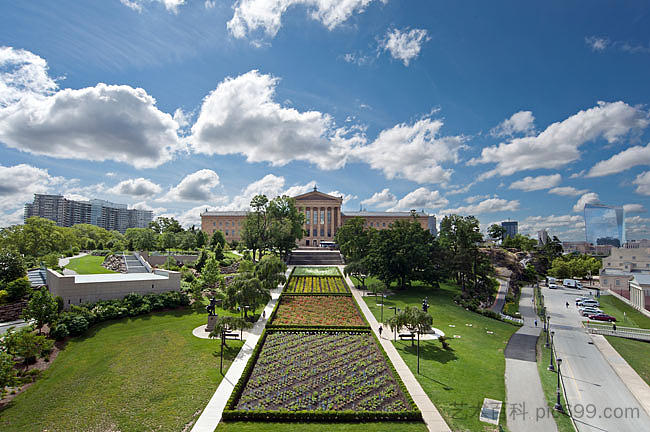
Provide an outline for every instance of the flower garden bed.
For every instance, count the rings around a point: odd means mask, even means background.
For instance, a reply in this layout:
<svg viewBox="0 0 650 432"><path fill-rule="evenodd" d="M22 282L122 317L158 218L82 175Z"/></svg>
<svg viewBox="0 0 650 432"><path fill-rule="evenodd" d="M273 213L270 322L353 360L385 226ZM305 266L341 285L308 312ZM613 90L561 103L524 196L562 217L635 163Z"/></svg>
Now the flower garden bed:
<svg viewBox="0 0 650 432"><path fill-rule="evenodd" d="M366 324L361 316L353 298L345 296L283 296L281 300L270 324L275 325L308 326L365 326Z"/></svg>
<svg viewBox="0 0 650 432"><path fill-rule="evenodd" d="M296 276L292 275L285 288L284 293L289 294L349 294L350 291L345 282L341 276L326 276L322 277L302 276Z"/></svg>
<svg viewBox="0 0 650 432"><path fill-rule="evenodd" d="M299 266L294 269L292 276L341 276L340 271L335 267L309 267Z"/></svg>
<svg viewBox="0 0 650 432"><path fill-rule="evenodd" d="M386 360L370 331L269 331L265 333L261 347L256 354L256 362L247 364L244 379L237 386L224 411L224 419L268 419L299 420L310 419L367 420L371 419L400 420L420 419L421 415Z"/></svg>

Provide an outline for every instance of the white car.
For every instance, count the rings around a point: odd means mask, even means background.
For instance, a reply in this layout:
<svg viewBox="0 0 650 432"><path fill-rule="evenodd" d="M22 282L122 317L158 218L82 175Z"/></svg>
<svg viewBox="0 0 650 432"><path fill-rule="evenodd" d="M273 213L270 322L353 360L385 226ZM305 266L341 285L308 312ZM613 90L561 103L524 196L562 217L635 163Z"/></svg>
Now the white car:
<svg viewBox="0 0 650 432"><path fill-rule="evenodd" d="M600 306L599 302L598 302L594 300L582 300L584 301L579 301L577 304L577 306L598 307Z"/></svg>
<svg viewBox="0 0 650 432"><path fill-rule="evenodd" d="M558 289L559 287L558 285L554 283L550 283L548 286L549 289Z"/></svg>
<svg viewBox="0 0 650 432"><path fill-rule="evenodd" d="M590 314L603 313L603 311L597 308L591 307L586 307L582 308L579 308L579 312L581 316L586 316Z"/></svg>

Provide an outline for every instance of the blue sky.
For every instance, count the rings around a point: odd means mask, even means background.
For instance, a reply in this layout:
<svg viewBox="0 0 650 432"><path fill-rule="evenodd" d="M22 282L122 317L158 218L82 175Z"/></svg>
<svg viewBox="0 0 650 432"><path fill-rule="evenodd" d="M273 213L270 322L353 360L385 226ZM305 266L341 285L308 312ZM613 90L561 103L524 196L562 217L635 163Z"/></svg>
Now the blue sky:
<svg viewBox="0 0 650 432"><path fill-rule="evenodd" d="M418 208L440 216L454 212L477 215L484 225L510 218L520 222L520 232L533 233L543 227L567 240L585 239L581 209L587 201L626 206L628 238L648 238L650 195L650 7L639 2L549 2L527 5L520 2L463 2L376 0L244 0L233 1L133 0L80 1L2 3L0 10L0 227L21 222L23 205L37 192L60 193L75 198L103 198L177 217L185 224L198 224L201 209L242 209L254 194L300 193L312 188L344 195L346 209L403 210Z"/></svg>

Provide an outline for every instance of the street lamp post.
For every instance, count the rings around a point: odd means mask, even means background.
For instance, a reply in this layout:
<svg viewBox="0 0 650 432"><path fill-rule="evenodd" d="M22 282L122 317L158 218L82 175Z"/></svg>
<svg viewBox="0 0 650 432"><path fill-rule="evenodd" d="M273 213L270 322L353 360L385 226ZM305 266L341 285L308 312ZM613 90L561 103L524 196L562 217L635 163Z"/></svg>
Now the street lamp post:
<svg viewBox="0 0 650 432"><path fill-rule="evenodd" d="M553 358L553 345L554 331L551 331L551 344L550 348L551 354L550 359L550 363L548 367L549 372L550 371L554 371Z"/></svg>
<svg viewBox="0 0 650 432"><path fill-rule="evenodd" d="M388 309L394 310L394 314L396 315L397 311L397 307L395 306L390 306L392 307L388 307ZM396 327L394 330L395 336L394 340L396 341Z"/></svg>
<svg viewBox="0 0 650 432"><path fill-rule="evenodd" d="M557 368L557 399L554 408L557 411L562 412L564 411L562 406L560 397L561 397L560 379L560 375L562 359L560 358L556 358Z"/></svg>
<svg viewBox="0 0 650 432"><path fill-rule="evenodd" d="M419 328L417 332L418 337L417 350L417 372L419 375L420 371L420 359L419 355L420 339L420 333Z"/></svg>
<svg viewBox="0 0 650 432"><path fill-rule="evenodd" d="M550 317L548 314L546 317L546 326L547 324L546 333L546 338L545 347L548 348L549 348L550 344L549 343L550 322Z"/></svg>
<svg viewBox="0 0 650 432"><path fill-rule="evenodd" d="M382 289L382 295L381 312L381 321L383 324L383 316L384 300L384 292Z"/></svg>

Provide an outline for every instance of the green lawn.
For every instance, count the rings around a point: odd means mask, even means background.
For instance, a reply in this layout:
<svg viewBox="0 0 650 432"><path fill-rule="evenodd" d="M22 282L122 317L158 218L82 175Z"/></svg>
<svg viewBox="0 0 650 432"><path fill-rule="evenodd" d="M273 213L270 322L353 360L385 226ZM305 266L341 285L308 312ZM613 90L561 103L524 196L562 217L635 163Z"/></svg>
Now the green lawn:
<svg viewBox="0 0 650 432"><path fill-rule="evenodd" d="M79 274L94 274L117 273L113 271L106 268L101 265L106 257L102 256L95 256L88 255L70 260L69 264L65 267L78 273Z"/></svg>
<svg viewBox="0 0 650 432"><path fill-rule="evenodd" d="M557 376L556 372L548 371L547 369L550 362L550 348L544 348L545 333L543 331L537 341L537 365L542 387L548 403L549 409L546 413L552 413L557 425L559 432L575 432L573 424L570 418L567 414L563 414L553 410L557 397ZM561 395L561 403L566 412L567 406L562 392Z"/></svg>
<svg viewBox="0 0 650 432"><path fill-rule="evenodd" d="M640 312L612 295L601 295L597 300L599 301L601 309L606 313L616 318L617 320L616 324L619 326L632 327L636 327L650 329L650 317L645 316ZM625 318L623 313L623 312L625 312Z"/></svg>
<svg viewBox="0 0 650 432"><path fill-rule="evenodd" d="M186 309L159 313L104 323L92 328L86 336L71 340L46 372L33 385L15 399L12 405L0 413L0 429L4 432L17 431L180 431L190 422L196 419L211 397L221 380L219 370L218 343L213 340L196 338L190 331L206 321L206 315ZM229 348L224 350L227 368L235 357L242 343L238 341L228 341Z"/></svg>
<svg viewBox="0 0 650 432"><path fill-rule="evenodd" d="M650 343L642 341L633 340L611 336L604 336L612 346L641 377L650 386L650 360Z"/></svg>
<svg viewBox="0 0 650 432"><path fill-rule="evenodd" d="M310 267L300 266L295 268L292 275L295 276L342 276L337 267Z"/></svg>
<svg viewBox="0 0 650 432"><path fill-rule="evenodd" d="M426 432L427 430L425 423L397 422L346 423L274 423L268 422L264 423L260 422L221 422L216 429L216 432L258 432L262 431L279 432L323 432L321 431L333 432Z"/></svg>
<svg viewBox="0 0 650 432"><path fill-rule="evenodd" d="M420 343L420 375L416 370L417 361L416 350L407 340L394 342L396 348L416 377L425 391L453 430L469 430L476 431L491 430L490 425L479 421L479 410L485 397L505 401L505 361L503 352L508 340L518 327L468 311L456 305L452 300L458 289L454 286L442 284L440 289L415 286L406 292L399 292L387 298L384 305L384 320L394 312L387 307L396 306L402 310L406 305L420 306L423 298L427 296L430 307L429 312L434 318L434 326L444 332L452 349L448 351L442 349L439 341L426 341ZM363 298L377 319L380 320L381 308L373 296ZM501 425L505 428L506 423L505 408L501 415ZM384 330L390 335L390 329ZM455 334L461 338L454 338Z"/></svg>

